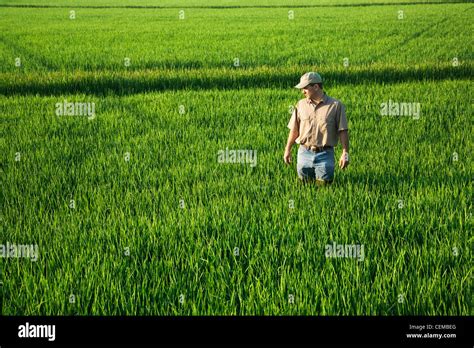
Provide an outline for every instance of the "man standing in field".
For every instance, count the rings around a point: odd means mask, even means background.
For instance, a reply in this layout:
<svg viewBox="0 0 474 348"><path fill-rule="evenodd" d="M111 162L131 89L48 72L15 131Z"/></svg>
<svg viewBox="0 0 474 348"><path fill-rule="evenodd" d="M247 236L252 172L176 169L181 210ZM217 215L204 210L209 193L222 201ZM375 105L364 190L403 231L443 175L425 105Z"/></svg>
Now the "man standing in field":
<svg viewBox="0 0 474 348"><path fill-rule="evenodd" d="M338 100L330 97L325 94L321 77L318 73L308 72L301 77L300 82L294 87L302 90L305 97L297 102L288 125L290 130L283 161L287 164L291 163L291 148L295 142L300 144L297 160L297 169L298 177L304 181L316 179L317 183L325 184L333 182L335 169L334 148L338 142L339 137L343 150L339 163L340 169L345 169L349 163L349 150L348 127L344 105Z"/></svg>

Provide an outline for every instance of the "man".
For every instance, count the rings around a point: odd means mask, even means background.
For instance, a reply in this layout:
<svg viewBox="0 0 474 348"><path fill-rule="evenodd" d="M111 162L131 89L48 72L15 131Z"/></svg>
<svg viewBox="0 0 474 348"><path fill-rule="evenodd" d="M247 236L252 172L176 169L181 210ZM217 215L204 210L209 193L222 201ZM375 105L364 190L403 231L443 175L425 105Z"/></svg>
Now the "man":
<svg viewBox="0 0 474 348"><path fill-rule="evenodd" d="M297 169L298 177L304 181L314 179L320 184L327 184L333 182L335 169L334 148L338 142L338 136L342 145L343 151L339 161L340 168L345 169L349 163L349 150L348 127L344 105L338 100L327 96L324 92L321 76L315 72L309 72L300 77L300 83L294 87L300 89L306 97L298 102L295 107L288 125L290 130L284 155L284 163L291 164L291 146L296 142L300 144L297 160Z"/></svg>

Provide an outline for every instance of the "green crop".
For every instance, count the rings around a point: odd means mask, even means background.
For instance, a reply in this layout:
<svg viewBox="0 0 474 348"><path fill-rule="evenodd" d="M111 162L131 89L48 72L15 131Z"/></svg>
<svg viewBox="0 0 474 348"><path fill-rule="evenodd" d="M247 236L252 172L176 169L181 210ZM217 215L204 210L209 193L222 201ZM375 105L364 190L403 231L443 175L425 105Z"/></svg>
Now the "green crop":
<svg viewBox="0 0 474 348"><path fill-rule="evenodd" d="M321 1L317 7L305 0L288 6L286 1L231 1L208 3L229 8L205 8L197 2L160 1L165 8L127 8L132 1L79 1L76 8L65 1L49 1L44 8L30 7L44 1L0 1L0 169L1 187L0 244L38 245L38 260L9 256L0 248L0 304L3 315L260 315L472 315L472 127L472 3L355 6L369 1ZM306 71L320 71L327 93L345 103L349 125L351 164L345 172L337 168L335 182L330 186L301 185L296 175L296 147L291 166L284 166L283 155L291 106L304 96L293 87ZM255 151L257 163L220 163L218 153L227 150ZM364 258L326 256L325 248L331 244L363 246ZM419 114L382 115L382 103L419 105ZM132 2L138 6L155 6L153 1Z"/></svg>

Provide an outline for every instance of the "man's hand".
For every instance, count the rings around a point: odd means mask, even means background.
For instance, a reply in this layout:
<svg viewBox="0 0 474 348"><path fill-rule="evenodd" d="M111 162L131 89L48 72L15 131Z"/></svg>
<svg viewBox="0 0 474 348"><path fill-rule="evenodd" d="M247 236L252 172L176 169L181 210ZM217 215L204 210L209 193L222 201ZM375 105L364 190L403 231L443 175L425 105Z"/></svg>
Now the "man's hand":
<svg viewBox="0 0 474 348"><path fill-rule="evenodd" d="M291 163L291 149L285 149L285 152L283 158L285 163L288 165Z"/></svg>
<svg viewBox="0 0 474 348"><path fill-rule="evenodd" d="M349 164L349 155L347 151L343 150L343 152L341 156L339 161L339 165L341 169L345 169Z"/></svg>

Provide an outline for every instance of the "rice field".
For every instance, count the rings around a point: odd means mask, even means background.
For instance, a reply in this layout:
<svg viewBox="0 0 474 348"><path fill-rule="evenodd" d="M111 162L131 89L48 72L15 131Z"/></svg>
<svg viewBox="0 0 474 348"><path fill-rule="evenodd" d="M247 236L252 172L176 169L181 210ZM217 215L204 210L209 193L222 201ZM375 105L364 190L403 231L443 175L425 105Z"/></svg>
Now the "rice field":
<svg viewBox="0 0 474 348"><path fill-rule="evenodd" d="M473 315L472 121L473 25L474 4L468 2L335 0L309 1L196 1L75 1L1 0L0 5L0 203L0 306L2 315ZM335 181L331 186L301 185L296 174L296 145L291 167L282 162L291 108L303 96L294 86L306 71L317 71L323 76L325 93L345 103L349 125L351 163L345 172L336 167ZM254 162L219 161L219 153L232 150L253 151ZM335 246L351 247L353 252L328 255L327 249ZM336 149L336 161L341 153L340 144Z"/></svg>

